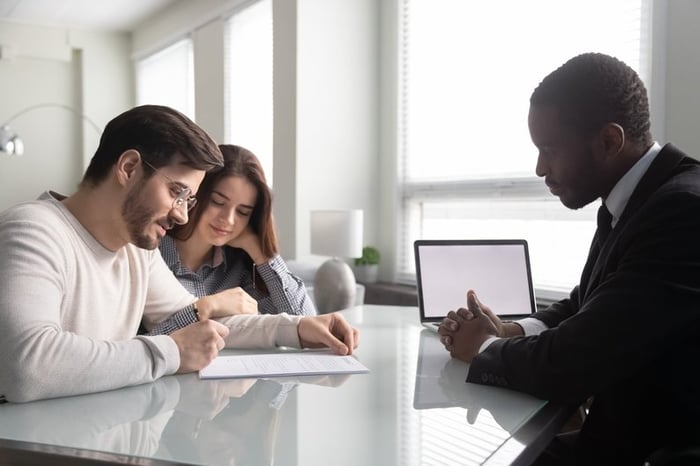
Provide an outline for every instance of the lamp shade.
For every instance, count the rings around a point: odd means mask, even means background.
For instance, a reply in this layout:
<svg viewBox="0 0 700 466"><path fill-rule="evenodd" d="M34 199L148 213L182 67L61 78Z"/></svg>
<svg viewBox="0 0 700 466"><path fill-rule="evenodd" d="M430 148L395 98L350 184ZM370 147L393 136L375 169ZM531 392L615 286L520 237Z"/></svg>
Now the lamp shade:
<svg viewBox="0 0 700 466"><path fill-rule="evenodd" d="M311 211L310 215L311 221L311 253L316 255L351 258L362 256L363 234L363 211L359 209L353 210L327 210Z"/></svg>

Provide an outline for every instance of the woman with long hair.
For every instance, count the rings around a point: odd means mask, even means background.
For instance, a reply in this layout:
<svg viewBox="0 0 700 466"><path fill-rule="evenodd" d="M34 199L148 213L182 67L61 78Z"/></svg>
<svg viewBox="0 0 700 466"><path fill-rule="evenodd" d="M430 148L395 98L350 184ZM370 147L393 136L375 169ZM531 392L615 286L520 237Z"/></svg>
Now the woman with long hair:
<svg viewBox="0 0 700 466"><path fill-rule="evenodd" d="M245 313L315 315L316 311L302 280L291 273L278 253L278 244L272 214L272 194L259 161L253 153L243 147L232 145L220 145L224 160L224 167L207 173L197 194L198 202L190 213L188 224L174 226L161 241L160 251L166 263L177 278L193 295L200 297L214 295L223 291L235 295L236 308L232 309L232 314ZM168 333L196 321L199 317L193 311L182 311L161 324L149 333Z"/></svg>

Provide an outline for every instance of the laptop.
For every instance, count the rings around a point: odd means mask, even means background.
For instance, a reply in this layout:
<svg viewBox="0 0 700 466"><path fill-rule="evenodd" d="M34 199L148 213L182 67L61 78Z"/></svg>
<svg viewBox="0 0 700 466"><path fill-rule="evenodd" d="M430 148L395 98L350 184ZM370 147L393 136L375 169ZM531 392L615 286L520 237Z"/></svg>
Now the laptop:
<svg viewBox="0 0 700 466"><path fill-rule="evenodd" d="M490 308L499 318L508 320L525 317L536 311L535 297L532 281L527 241L522 239L480 239L478 240L415 240L414 245L418 300L421 323L429 329L436 331L440 323L450 310L456 310L461 307L467 307L466 294L469 289L473 289L482 303Z"/></svg>

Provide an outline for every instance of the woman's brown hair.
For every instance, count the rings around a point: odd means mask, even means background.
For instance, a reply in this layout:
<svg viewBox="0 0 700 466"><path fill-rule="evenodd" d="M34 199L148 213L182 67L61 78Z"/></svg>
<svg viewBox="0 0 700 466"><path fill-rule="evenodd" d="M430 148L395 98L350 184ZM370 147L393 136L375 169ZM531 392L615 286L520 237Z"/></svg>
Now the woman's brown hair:
<svg viewBox="0 0 700 466"><path fill-rule="evenodd" d="M187 224L175 226L169 233L178 240L184 241L190 238L203 212L209 205L214 187L224 178L235 176L242 177L249 181L257 190L256 201L250 218L249 225L253 232L260 238L263 254L268 257L272 257L278 253L278 246L272 214L272 193L267 184L263 169L257 157L250 151L242 147L234 145L219 145L224 161L224 166L208 172L203 181L197 194L198 203L189 214L190 218Z"/></svg>

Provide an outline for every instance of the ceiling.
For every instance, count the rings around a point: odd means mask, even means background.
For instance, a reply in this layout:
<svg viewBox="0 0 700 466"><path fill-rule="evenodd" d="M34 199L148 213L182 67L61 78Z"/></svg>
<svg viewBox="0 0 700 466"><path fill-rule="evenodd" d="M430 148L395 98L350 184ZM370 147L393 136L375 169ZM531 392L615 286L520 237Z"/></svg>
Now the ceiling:
<svg viewBox="0 0 700 466"><path fill-rule="evenodd" d="M0 20L5 20L40 25L109 31L130 31L147 18L164 8L180 0L0 0Z"/></svg>

